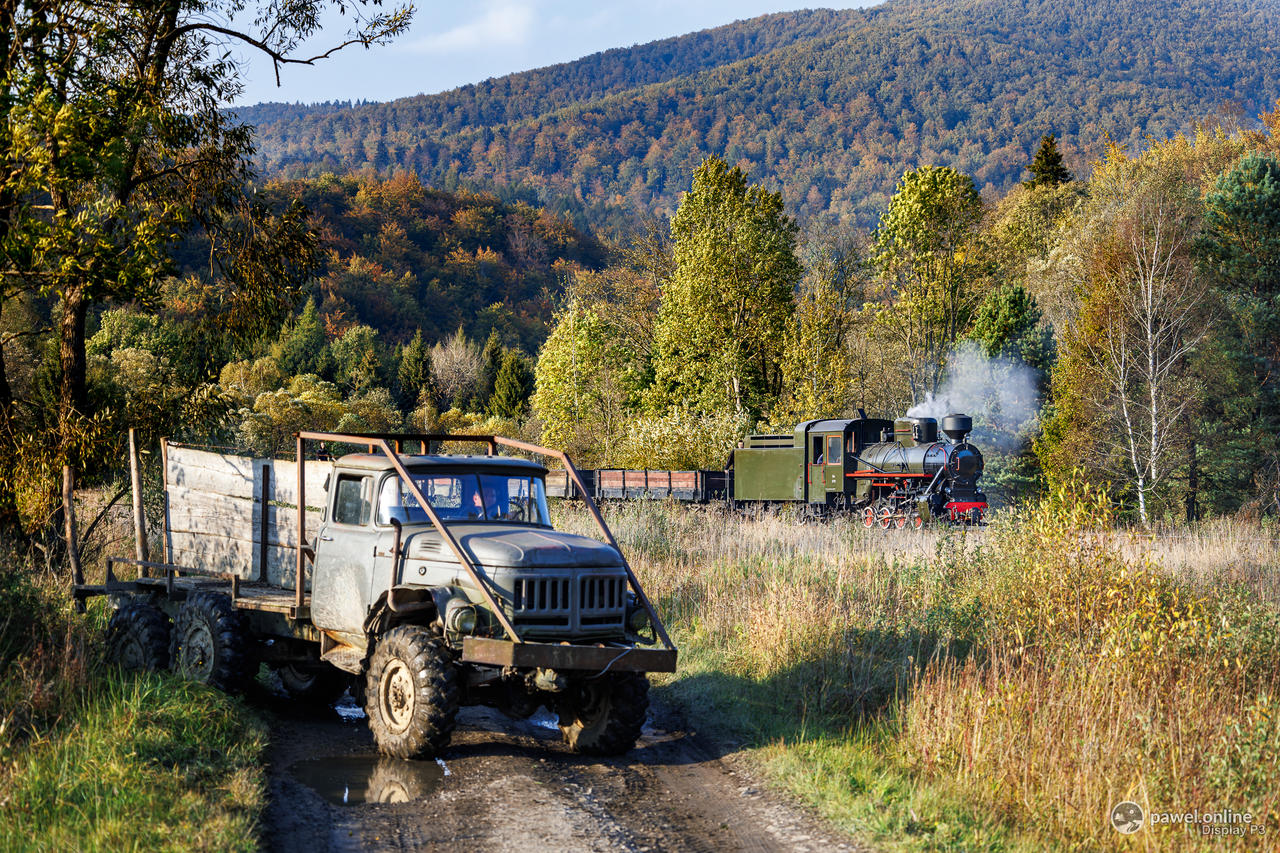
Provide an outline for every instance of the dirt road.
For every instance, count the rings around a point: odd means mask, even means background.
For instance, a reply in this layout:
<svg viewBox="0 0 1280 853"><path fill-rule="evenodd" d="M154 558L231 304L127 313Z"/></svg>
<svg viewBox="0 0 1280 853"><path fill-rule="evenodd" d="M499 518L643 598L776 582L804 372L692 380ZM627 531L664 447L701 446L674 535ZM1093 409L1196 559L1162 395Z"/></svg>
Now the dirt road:
<svg viewBox="0 0 1280 853"><path fill-rule="evenodd" d="M543 712L527 721L513 721L490 709L465 708L451 746L440 762L403 762L378 757L362 715L350 703L336 712L310 713L284 705L277 707L270 761L270 801L264 839L269 850L293 853L358 850L681 851L817 851L862 849L779 796L766 791L732 755L719 758L710 743L684 730L674 715L655 708L639 747L623 758L602 760L574 755L563 748L553 718Z"/></svg>

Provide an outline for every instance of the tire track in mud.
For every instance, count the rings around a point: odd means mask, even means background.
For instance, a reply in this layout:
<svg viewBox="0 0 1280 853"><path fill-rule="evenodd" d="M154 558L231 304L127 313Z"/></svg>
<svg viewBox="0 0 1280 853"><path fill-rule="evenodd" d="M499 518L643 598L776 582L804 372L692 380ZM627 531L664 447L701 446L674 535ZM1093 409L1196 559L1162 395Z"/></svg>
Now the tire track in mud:
<svg viewBox="0 0 1280 853"><path fill-rule="evenodd" d="M646 853L653 851L858 851L867 849L773 792L766 791L734 755L720 757L714 745L686 729L676 716L655 705L639 746L625 757L602 759L572 754L563 746L553 718L543 713L519 722L486 708L463 708L454 737L440 764L379 759L363 717L346 708L347 719L328 709L310 712L280 700L271 703L275 719L268 756L270 797L263 834L264 848L282 853L314 853L358 851L514 849Z"/></svg>

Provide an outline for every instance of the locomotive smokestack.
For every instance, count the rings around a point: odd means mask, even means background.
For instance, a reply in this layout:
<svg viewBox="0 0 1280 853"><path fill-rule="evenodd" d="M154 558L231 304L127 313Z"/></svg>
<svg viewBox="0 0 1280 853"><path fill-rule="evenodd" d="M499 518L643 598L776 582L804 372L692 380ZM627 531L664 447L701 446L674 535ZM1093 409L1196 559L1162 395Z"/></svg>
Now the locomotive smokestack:
<svg viewBox="0 0 1280 853"><path fill-rule="evenodd" d="M961 442L972 430L972 417L962 414L952 414L943 418L941 424L942 430L953 442Z"/></svg>

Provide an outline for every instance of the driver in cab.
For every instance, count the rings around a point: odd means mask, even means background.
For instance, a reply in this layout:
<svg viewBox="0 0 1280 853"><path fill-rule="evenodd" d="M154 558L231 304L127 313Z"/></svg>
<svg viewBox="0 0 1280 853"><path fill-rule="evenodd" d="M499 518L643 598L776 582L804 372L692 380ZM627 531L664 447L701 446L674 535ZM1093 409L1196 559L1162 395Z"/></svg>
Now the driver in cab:
<svg viewBox="0 0 1280 853"><path fill-rule="evenodd" d="M470 517L477 518L485 518L491 520L501 520L507 517L503 502L499 497L497 488L493 485L486 483L481 490L473 495L473 510Z"/></svg>

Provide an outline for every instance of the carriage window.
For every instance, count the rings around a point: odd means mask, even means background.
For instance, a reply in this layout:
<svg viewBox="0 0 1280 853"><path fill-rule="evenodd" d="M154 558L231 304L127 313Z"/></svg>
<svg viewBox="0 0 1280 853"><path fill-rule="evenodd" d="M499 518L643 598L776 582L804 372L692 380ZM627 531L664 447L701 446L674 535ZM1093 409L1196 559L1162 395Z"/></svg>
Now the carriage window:
<svg viewBox="0 0 1280 853"><path fill-rule="evenodd" d="M369 522L372 508L367 486L371 478L344 476L338 477L333 521L339 524L364 525Z"/></svg>
<svg viewBox="0 0 1280 853"><path fill-rule="evenodd" d="M812 444L812 451L810 460L810 464L819 464L823 463L823 438L820 436L814 436Z"/></svg>
<svg viewBox="0 0 1280 853"><path fill-rule="evenodd" d="M842 460L842 437L839 435L832 435L827 437L827 443L826 464L839 464Z"/></svg>

